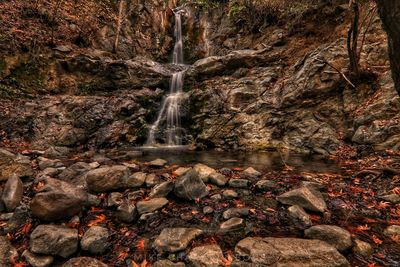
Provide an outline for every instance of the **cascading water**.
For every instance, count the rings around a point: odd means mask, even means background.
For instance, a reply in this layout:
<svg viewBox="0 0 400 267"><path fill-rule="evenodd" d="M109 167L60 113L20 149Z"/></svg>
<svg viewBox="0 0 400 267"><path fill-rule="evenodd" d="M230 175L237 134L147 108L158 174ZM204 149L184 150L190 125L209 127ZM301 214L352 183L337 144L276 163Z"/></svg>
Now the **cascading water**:
<svg viewBox="0 0 400 267"><path fill-rule="evenodd" d="M157 145L156 134L161 131L160 127L163 122L166 121L165 132L165 145L172 146L182 145L183 129L181 128L180 113L180 107L183 94L183 78L184 70L173 74L170 85L170 92L163 101L161 109L156 120L150 128L148 136L147 145ZM183 9L178 8L174 11L175 19L175 25L174 34L176 39L173 54L173 64L183 65L183 51L182 28L181 15L182 17Z"/></svg>

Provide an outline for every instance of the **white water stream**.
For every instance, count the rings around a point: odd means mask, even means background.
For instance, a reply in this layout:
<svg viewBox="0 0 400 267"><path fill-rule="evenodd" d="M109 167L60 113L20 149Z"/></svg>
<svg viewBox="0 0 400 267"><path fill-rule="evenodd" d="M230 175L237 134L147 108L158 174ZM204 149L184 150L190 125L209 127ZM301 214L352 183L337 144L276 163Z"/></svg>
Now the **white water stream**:
<svg viewBox="0 0 400 267"><path fill-rule="evenodd" d="M181 126L180 111L181 102L184 95L183 92L183 82L184 70L173 74L170 84L170 91L163 101L162 106L156 120L150 128L147 141L147 145L153 146L157 144L156 136L162 131L161 124L165 122L165 128L164 132L165 138L165 144L168 146L177 146L182 145L183 130ZM178 8L174 11L175 19L175 27L174 31L175 39L175 44L173 54L173 59L172 63L174 64L183 65L183 51L182 28L182 16L183 10Z"/></svg>

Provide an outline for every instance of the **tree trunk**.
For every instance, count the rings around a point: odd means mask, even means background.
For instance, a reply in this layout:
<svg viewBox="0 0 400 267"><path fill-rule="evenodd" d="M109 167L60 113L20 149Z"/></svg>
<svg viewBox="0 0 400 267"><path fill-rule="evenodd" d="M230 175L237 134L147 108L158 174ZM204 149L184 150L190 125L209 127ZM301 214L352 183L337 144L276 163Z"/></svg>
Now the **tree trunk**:
<svg viewBox="0 0 400 267"><path fill-rule="evenodd" d="M391 65L392 74L396 89L400 96L400 0L376 0L379 9L379 13L383 23L384 28L388 35L388 40L389 54Z"/></svg>
<svg viewBox="0 0 400 267"><path fill-rule="evenodd" d="M117 24L116 35L113 48L113 52L116 53L117 53L118 49L120 33L122 24L123 16L125 1L126 0L120 0L119 5L118 15L117 20Z"/></svg>

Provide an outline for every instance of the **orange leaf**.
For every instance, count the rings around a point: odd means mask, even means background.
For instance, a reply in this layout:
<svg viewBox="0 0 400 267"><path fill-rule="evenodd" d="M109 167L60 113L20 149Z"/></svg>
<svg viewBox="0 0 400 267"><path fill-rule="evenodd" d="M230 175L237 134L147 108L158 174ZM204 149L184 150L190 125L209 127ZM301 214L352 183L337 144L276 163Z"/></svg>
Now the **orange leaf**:
<svg viewBox="0 0 400 267"><path fill-rule="evenodd" d="M230 267L233 261L232 252L230 251L227 252L227 257L225 258L224 256L222 259L223 263L225 267Z"/></svg>
<svg viewBox="0 0 400 267"><path fill-rule="evenodd" d="M117 259L119 261L123 261L128 257L128 253L129 249L126 251L121 251L118 256Z"/></svg>
<svg viewBox="0 0 400 267"><path fill-rule="evenodd" d="M378 257L376 258L384 259L386 256L384 254L380 253L375 253L374 256Z"/></svg>
<svg viewBox="0 0 400 267"><path fill-rule="evenodd" d="M391 205L389 204L391 203L382 201L377 204L379 205L376 205L376 208L379 209L385 209L389 207Z"/></svg>
<svg viewBox="0 0 400 267"><path fill-rule="evenodd" d="M105 223L107 221L106 216L107 215L101 214L100 215L96 215L94 220L89 221L87 224L88 227L89 225L89 227L97 225L99 223Z"/></svg>
<svg viewBox="0 0 400 267"><path fill-rule="evenodd" d="M367 225L361 225L356 227L355 230L360 232L372 229L366 224Z"/></svg>
<svg viewBox="0 0 400 267"><path fill-rule="evenodd" d="M24 262L18 262L14 264L14 267L24 267L29 266L28 263Z"/></svg>
<svg viewBox="0 0 400 267"><path fill-rule="evenodd" d="M383 243L383 241L379 239L379 238L374 235L373 234L372 239L374 243L379 245Z"/></svg>
<svg viewBox="0 0 400 267"><path fill-rule="evenodd" d="M142 239L138 241L136 245L136 248L139 250L144 250L145 248L145 241L146 240Z"/></svg>

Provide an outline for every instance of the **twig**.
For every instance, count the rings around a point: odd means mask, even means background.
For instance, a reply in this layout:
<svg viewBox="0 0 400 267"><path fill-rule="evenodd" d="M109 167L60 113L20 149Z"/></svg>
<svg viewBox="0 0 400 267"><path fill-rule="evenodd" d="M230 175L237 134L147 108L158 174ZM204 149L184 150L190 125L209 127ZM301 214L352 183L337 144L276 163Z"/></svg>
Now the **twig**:
<svg viewBox="0 0 400 267"><path fill-rule="evenodd" d="M329 66L337 72L346 80L348 84L354 88L356 88L356 86L349 80L345 74L331 64L326 60L325 59L321 60L322 59L316 59L316 60L326 64Z"/></svg>

